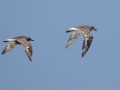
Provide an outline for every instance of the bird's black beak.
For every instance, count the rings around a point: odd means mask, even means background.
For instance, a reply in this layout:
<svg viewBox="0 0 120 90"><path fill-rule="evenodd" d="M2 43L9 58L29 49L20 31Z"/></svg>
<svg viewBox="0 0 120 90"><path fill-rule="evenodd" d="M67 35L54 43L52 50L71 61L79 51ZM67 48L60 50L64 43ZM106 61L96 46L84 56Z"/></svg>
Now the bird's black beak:
<svg viewBox="0 0 120 90"><path fill-rule="evenodd" d="M93 29L96 31L97 31L97 29Z"/></svg>
<svg viewBox="0 0 120 90"><path fill-rule="evenodd" d="M33 40L31 39L31 41L35 41Z"/></svg>

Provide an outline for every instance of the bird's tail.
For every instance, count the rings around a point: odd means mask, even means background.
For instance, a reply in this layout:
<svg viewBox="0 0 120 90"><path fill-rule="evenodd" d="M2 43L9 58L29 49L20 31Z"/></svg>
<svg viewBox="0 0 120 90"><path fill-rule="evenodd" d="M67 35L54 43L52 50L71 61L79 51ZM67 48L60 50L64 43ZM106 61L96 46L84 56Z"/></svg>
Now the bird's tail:
<svg viewBox="0 0 120 90"><path fill-rule="evenodd" d="M3 42L10 42L8 40L4 40Z"/></svg>
<svg viewBox="0 0 120 90"><path fill-rule="evenodd" d="M14 41L14 39L7 39L2 42L7 42Z"/></svg>

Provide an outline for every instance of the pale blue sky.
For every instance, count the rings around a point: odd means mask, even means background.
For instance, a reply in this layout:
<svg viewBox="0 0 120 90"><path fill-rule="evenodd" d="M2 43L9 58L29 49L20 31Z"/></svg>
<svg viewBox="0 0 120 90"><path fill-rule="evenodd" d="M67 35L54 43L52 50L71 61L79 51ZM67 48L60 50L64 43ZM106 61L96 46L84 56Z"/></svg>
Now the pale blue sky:
<svg viewBox="0 0 120 90"><path fill-rule="evenodd" d="M1 47L0 49L1 53L6 44L1 40L3 40L21 35L26 35L30 37L36 41L32 42L33 48L33 60L34 61L30 62L24 51L24 49L22 45L17 46L11 51L5 54L0 56L0 90L120 90L120 50L119 46L120 46L119 40L120 36L119 37L120 30L119 25L120 27L120 9L119 11L120 4L120 0L88 0L58 0L60 1L54 0L0 0L0 28L1 32L0 35ZM64 49L71 33L65 33L66 30L71 27L78 26L81 25L92 25L98 30L97 32L93 31L91 32L94 37L91 47L87 53L84 58L81 58L83 37L82 38L82 34L68 49Z"/></svg>

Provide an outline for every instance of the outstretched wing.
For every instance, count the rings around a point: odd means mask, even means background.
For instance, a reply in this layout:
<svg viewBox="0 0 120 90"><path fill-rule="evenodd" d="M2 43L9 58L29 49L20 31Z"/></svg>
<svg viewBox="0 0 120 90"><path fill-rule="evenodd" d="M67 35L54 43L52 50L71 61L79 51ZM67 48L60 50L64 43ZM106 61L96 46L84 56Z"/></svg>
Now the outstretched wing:
<svg viewBox="0 0 120 90"><path fill-rule="evenodd" d="M83 31L82 34L84 37L82 49L83 50L82 55L83 58L84 56L87 52L92 42L93 38L94 37L90 34L91 33L87 31Z"/></svg>
<svg viewBox="0 0 120 90"><path fill-rule="evenodd" d="M15 41L12 41L7 44L9 45L6 45L2 52L2 54L4 54L8 52L13 49L16 45L14 42Z"/></svg>
<svg viewBox="0 0 120 90"><path fill-rule="evenodd" d="M71 36L70 37L66 46L67 49L76 39L77 39L80 34L80 31L78 30L74 31L73 31Z"/></svg>
<svg viewBox="0 0 120 90"><path fill-rule="evenodd" d="M25 39L17 39L18 42L22 44L25 48L25 51L30 61L32 61L32 45Z"/></svg>

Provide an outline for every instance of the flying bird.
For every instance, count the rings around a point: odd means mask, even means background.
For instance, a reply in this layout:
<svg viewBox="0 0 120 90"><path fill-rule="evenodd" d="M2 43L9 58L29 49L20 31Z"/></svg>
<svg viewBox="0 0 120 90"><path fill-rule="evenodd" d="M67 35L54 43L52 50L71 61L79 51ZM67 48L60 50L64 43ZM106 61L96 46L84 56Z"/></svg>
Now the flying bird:
<svg viewBox="0 0 120 90"><path fill-rule="evenodd" d="M83 42L82 51L83 49L82 55L82 59L87 52L92 42L93 38L93 36L89 33L93 30L97 31L97 29L96 29L92 26L79 26L77 27L69 28L66 32L66 33L71 32L72 32L72 34L69 39L67 44L66 47L67 48L77 39L80 34L82 34L84 38Z"/></svg>
<svg viewBox="0 0 120 90"><path fill-rule="evenodd" d="M32 45L28 42L31 41L35 41L33 40L28 36L18 36L16 37L2 41L4 42L8 42L8 45L6 45L2 52L2 54L4 54L8 52L13 49L16 45L21 45L22 43L23 47L24 45L25 51L30 61L32 61Z"/></svg>

